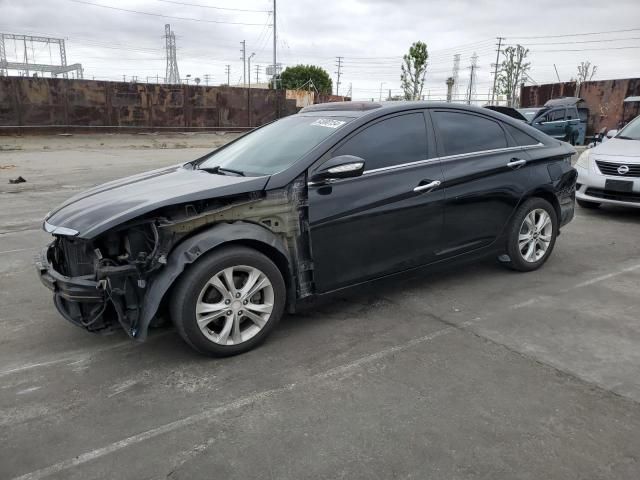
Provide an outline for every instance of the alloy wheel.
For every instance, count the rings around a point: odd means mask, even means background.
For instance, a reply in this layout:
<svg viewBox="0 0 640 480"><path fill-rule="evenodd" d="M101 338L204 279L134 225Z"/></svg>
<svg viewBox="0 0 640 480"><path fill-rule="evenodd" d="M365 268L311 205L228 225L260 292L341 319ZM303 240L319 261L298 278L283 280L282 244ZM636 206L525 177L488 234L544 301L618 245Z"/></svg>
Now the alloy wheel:
<svg viewBox="0 0 640 480"><path fill-rule="evenodd" d="M196 306L196 318L199 329L210 341L220 345L237 345L247 341L261 331L270 319L274 304L274 289L268 277L260 270L254 267L243 265L226 268L212 276L207 282L199 294Z"/></svg>
<svg viewBox="0 0 640 480"><path fill-rule="evenodd" d="M521 255L524 260L531 263L538 262L546 253L549 248L552 239L553 229L553 225L550 215L543 209L535 209L528 213L525 217L520 228L518 238L518 248Z"/></svg>

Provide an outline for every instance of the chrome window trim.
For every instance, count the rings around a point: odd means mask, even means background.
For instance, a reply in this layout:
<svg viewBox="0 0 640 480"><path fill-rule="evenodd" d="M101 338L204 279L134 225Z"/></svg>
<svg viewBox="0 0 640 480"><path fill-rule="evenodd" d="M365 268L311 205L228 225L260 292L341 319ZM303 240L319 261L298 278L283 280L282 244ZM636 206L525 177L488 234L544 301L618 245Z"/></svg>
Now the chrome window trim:
<svg viewBox="0 0 640 480"><path fill-rule="evenodd" d="M401 164L369 170L365 170L362 174L365 175L415 166L443 160L445 161L496 153L527 150L544 146L544 144L539 142L539 143L532 145L508 147L472 152L438 157Z"/></svg>
<svg viewBox="0 0 640 480"><path fill-rule="evenodd" d="M439 157L434 157L429 159L421 160L385 167L369 170L365 170L361 176L357 177L341 179L334 179L329 183L334 183L342 180L356 180L365 176L375 174L426 164L442 161L456 160L496 153L527 150L535 148L544 147L543 143L540 142L536 144L531 145L508 147L466 153ZM325 185L330 182L317 183L308 182L307 186L318 186Z"/></svg>

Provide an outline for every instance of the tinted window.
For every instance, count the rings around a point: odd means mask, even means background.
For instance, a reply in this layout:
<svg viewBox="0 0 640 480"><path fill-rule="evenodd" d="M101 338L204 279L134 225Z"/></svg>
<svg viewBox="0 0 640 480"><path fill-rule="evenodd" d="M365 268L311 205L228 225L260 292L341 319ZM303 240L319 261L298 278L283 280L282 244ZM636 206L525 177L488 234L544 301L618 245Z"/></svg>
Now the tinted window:
<svg viewBox="0 0 640 480"><path fill-rule="evenodd" d="M438 140L442 146L445 155L453 155L508 147L506 137L498 122L483 117L464 113L436 111L433 116L438 132Z"/></svg>
<svg viewBox="0 0 640 480"><path fill-rule="evenodd" d="M517 145L534 145L540 143L539 141L529 135L525 133L521 130L505 123L503 123L504 128L509 132L514 139Z"/></svg>
<svg viewBox="0 0 640 480"><path fill-rule="evenodd" d="M344 155L353 155L363 158L366 163L365 169L369 170L427 159L426 128L423 113L413 113L390 118L381 121L356 134L333 152L333 156Z"/></svg>
<svg viewBox="0 0 640 480"><path fill-rule="evenodd" d="M565 119L565 112L564 108L559 110L555 110L550 112L546 115L547 119L546 121L560 121Z"/></svg>

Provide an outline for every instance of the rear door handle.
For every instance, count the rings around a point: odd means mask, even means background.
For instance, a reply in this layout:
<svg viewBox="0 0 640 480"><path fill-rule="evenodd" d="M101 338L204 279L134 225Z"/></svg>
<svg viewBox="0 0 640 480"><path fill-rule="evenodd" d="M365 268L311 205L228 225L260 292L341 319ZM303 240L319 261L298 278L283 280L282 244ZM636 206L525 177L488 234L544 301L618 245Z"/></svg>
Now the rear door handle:
<svg viewBox="0 0 640 480"><path fill-rule="evenodd" d="M441 181L437 180L436 180L429 183L423 185L419 185L414 188L413 191L416 192L421 192L428 191L441 185Z"/></svg>
<svg viewBox="0 0 640 480"><path fill-rule="evenodd" d="M513 169L517 169L523 166L527 163L527 160L523 159L512 159L508 164L507 162L507 166Z"/></svg>

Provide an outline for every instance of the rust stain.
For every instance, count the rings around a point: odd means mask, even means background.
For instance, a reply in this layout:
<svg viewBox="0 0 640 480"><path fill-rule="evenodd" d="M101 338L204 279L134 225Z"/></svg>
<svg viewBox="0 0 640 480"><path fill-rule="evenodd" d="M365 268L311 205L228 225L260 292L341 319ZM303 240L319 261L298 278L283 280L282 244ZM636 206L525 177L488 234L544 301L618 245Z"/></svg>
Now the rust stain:
<svg viewBox="0 0 640 480"><path fill-rule="evenodd" d="M296 101L287 99L284 91L187 85L174 85L24 77L0 77L0 126L51 126L124 127L163 128L168 127L191 128L239 128L260 125L296 112Z"/></svg>
<svg viewBox="0 0 640 480"><path fill-rule="evenodd" d="M624 99L630 96L640 96L640 77L631 79L625 79L594 81L583 83L580 89L579 96L584 99L589 111L587 134L591 135L603 128L610 129L616 128L632 119L638 115L638 104L625 104ZM566 82L522 87L521 92L521 107L528 107L542 106L549 99L576 95L576 82Z"/></svg>

